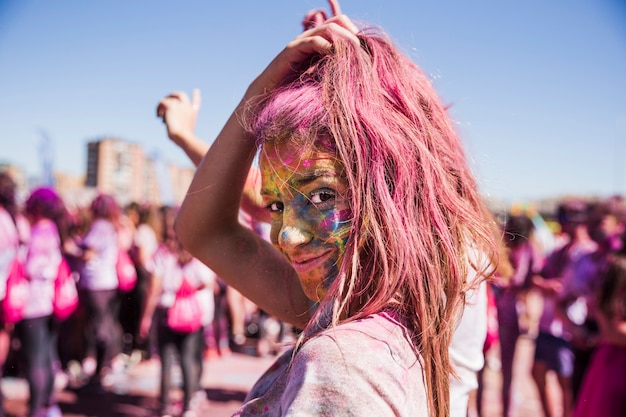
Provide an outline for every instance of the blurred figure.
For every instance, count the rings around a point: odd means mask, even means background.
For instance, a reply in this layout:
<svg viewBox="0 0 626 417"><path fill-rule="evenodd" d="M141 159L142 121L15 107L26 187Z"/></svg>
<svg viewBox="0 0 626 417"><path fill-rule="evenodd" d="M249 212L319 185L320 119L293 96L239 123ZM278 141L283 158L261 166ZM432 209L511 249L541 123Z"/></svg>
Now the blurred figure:
<svg viewBox="0 0 626 417"><path fill-rule="evenodd" d="M1 171L0 176L0 302L4 299L5 295L7 275L11 262L17 254L20 245L26 242L28 238L28 227L27 220L20 214L16 199L16 184L9 174ZM2 311L0 308L0 377L3 373L5 364L8 354L10 346L10 339L13 326L5 321L1 316ZM0 417L4 417L3 397L1 389L0 392Z"/></svg>
<svg viewBox="0 0 626 417"><path fill-rule="evenodd" d="M257 311L257 307L232 286L228 286L226 290L226 295L228 308L230 329L230 349L236 352L241 352L247 340L246 331L246 324Z"/></svg>
<svg viewBox="0 0 626 417"><path fill-rule="evenodd" d="M207 344L207 348L204 354L208 359L230 355L230 337L229 310L227 298L228 285L217 276L214 288L214 316L210 326L205 327L205 337Z"/></svg>
<svg viewBox="0 0 626 417"><path fill-rule="evenodd" d="M196 298L200 295L198 291L208 287L212 291L216 276L210 269L186 252L176 237L173 229L174 209L165 212L165 236L162 243L157 250L149 267L151 274L148 299L141 319L140 337L148 337L153 321L156 327L159 354L161 362L161 385L160 396L161 416L181 415L173 405L170 395L172 387L172 371L178 358L182 370L184 395L182 408L183 416L192 417L196 415L197 404L194 403L200 399L200 380L203 368L204 332L203 328L190 332L180 332L168 327L168 312L174 303L177 292L184 281L196 289ZM213 305L203 297L200 305L206 309L202 324L207 324L207 317L212 318ZM211 316L205 316L208 309Z"/></svg>
<svg viewBox="0 0 626 417"><path fill-rule="evenodd" d="M570 417L573 405L572 379L574 363L574 357L571 344L571 336L564 325L559 306L564 290L573 282L577 261L585 255L594 252L598 246L591 238L588 231L589 208L586 202L578 200L568 200L559 205L557 212L563 234L568 240L563 246L549 255L540 274L533 277L533 286L540 290L543 298L543 309L539 324L539 331L536 339L534 360L532 368L532 376L538 388L544 414L548 417L552 417L557 404L550 404L546 382L546 375L550 370L557 374L562 400L561 405L563 417Z"/></svg>
<svg viewBox="0 0 626 417"><path fill-rule="evenodd" d="M86 318L83 309L79 306L66 320L62 321L59 327L59 337L58 351L61 367L67 371L69 385L76 386L81 384L82 369L80 363L85 351L84 333ZM82 251L80 244L88 229L91 217L89 208L84 206L67 206L69 216L68 221L68 238L64 240L63 253L73 274L79 276L84 264Z"/></svg>
<svg viewBox="0 0 626 417"><path fill-rule="evenodd" d="M113 196L101 194L93 199L90 209L92 217L92 222L80 245L83 250L84 265L80 274L79 287L80 299L84 309L87 321L85 330L86 350L83 365L85 373L91 376L84 390L96 392L102 391L101 380L105 371L109 371L113 357L121 351L121 331L118 320L120 304L116 266L119 245L117 228L120 214L120 209Z"/></svg>
<svg viewBox="0 0 626 417"><path fill-rule="evenodd" d="M608 259L608 268L595 299L597 307L593 310L600 329L600 342L593 355L588 369L584 377L581 390L576 403L573 417L622 417L626 415L626 265L626 235L622 235L622 249L616 254L610 255Z"/></svg>
<svg viewBox="0 0 626 417"><path fill-rule="evenodd" d="M120 207L118 219L116 225L118 248L118 257L122 253L127 254L128 267L132 268L132 272L135 276L132 286L128 288L122 286L119 275L118 276L118 295L120 300L118 320L121 327L120 346L120 351L125 359L131 355L135 345L135 340L137 335L141 311L141 307L138 302L137 296L136 273L136 266L131 256L134 245L134 239L136 231L136 225L134 219L127 212ZM116 272L119 272L120 266L116 265Z"/></svg>
<svg viewBox="0 0 626 417"><path fill-rule="evenodd" d="M513 274L513 268L508 259L506 246L502 243L498 245L499 261L493 279L482 282L479 287L467 292L465 296L465 303L461 317L454 332L452 342L449 348L455 371L459 378L451 377L450 395L451 399L451 417L475 417L481 414L482 380L486 353L493 344L497 343L498 337L497 330L497 314L493 292L493 288L496 283L509 282ZM472 259L468 281L477 277L476 260ZM497 235L499 230L494 221L493 233Z"/></svg>
<svg viewBox="0 0 626 417"><path fill-rule="evenodd" d="M493 283L487 284L487 331L484 345L483 346L483 367L477 373L477 381L478 385L476 389L470 392L468 403L468 408L467 417L479 417L482 415L483 403L482 399L483 393L485 387L484 374L485 369L488 364L487 360L487 356L491 349L499 345L497 310L493 288Z"/></svg>
<svg viewBox="0 0 626 417"><path fill-rule="evenodd" d="M22 343L20 353L26 365L26 375L30 392L28 417L44 417L61 416L61 412L54 397L54 381L57 368L57 338L58 324L53 317L54 283L63 257L62 248L68 232L67 221L67 212L61 198L50 188L38 188L31 193L25 204L25 213L31 225L31 232L27 247L25 262L25 269L29 282L29 296L23 311L23 318L15 325L16 335Z"/></svg>
<svg viewBox="0 0 626 417"><path fill-rule="evenodd" d="M244 296L237 290L231 286L228 286L226 292L230 323L230 347L233 351L240 352L246 344L247 338L247 324L251 321L253 317L257 317L260 313L258 308L254 303ZM260 236L267 240L267 234L258 221L252 216L243 210L239 210L239 222L254 231Z"/></svg>
<svg viewBox="0 0 626 417"><path fill-rule="evenodd" d="M504 228L504 237L508 250L508 257L514 272L510 280L498 282L492 287L494 292L497 309L498 331L498 337L500 344L500 352L502 379L502 396L503 416L508 417L510 412L511 398L511 387L513 376L513 363L517 341L521 333L518 309L524 294L531 284L538 255L532 242L533 223L529 217L523 214L507 216Z"/></svg>
<svg viewBox="0 0 626 417"><path fill-rule="evenodd" d="M573 280L564 289L559 306L562 310L562 316L572 337L572 346L574 354L574 370L572 383L575 402L581 386L582 380L595 348L599 334L599 329L594 313L595 297L604 280L611 256L622 247L621 237L624 232L626 223L626 208L620 198L609 198L591 205L589 228L590 235L597 244L597 250L582 257L576 264Z"/></svg>
<svg viewBox="0 0 626 417"><path fill-rule="evenodd" d="M161 211L157 205L132 203L126 209L127 216L133 221L135 229L130 253L137 271L137 282L133 290L124 296L124 302L127 306L128 326L126 330L126 336L132 338L130 342L130 350L141 355L141 358L149 358L156 350L156 341L154 332L144 340L138 337L141 318L147 298L150 282L150 275L147 268L159 245L162 234L163 223Z"/></svg>

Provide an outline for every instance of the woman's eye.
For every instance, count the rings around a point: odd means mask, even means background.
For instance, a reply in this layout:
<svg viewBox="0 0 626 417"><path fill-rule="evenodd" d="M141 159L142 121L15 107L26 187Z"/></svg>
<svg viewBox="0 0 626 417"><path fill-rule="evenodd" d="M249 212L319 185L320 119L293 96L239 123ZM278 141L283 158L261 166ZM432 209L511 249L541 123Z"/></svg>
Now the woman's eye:
<svg viewBox="0 0 626 417"><path fill-rule="evenodd" d="M319 190L321 191L316 191L312 193L310 201L314 204L320 204L333 199L336 195L332 192L327 190Z"/></svg>
<svg viewBox="0 0 626 417"><path fill-rule="evenodd" d="M283 209L283 204L279 202L271 202L273 203L269 203L266 207L269 211L273 213L277 212L281 212Z"/></svg>

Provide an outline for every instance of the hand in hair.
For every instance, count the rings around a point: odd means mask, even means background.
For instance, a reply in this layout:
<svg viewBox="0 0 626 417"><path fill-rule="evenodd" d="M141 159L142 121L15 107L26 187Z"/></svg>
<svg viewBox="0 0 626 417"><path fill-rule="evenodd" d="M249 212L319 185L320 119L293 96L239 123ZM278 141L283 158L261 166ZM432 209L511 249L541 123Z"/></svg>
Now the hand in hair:
<svg viewBox="0 0 626 417"><path fill-rule="evenodd" d="M246 191L250 189L250 182L255 183L253 174L258 172L252 165L257 149L257 139L243 128L241 119L248 104L260 95L272 91L296 71L314 54L326 54L332 51L333 39L345 38L359 46L358 30L348 17L341 14L337 2L330 0L333 17L328 20L323 12L313 12L310 27L288 44L249 86L244 97L204 156L200 160L196 173L178 213L175 226L177 234L187 250L207 265L227 282L267 312L300 328L305 328L310 317L310 305L294 269L284 256L269 243L239 223L238 216L240 208L252 212L251 208L259 204L246 204L257 199L246 199ZM168 103L189 107L189 102L178 96L156 109L158 113L169 125ZM269 217L269 211L265 209L265 215Z"/></svg>
<svg viewBox="0 0 626 417"><path fill-rule="evenodd" d="M311 56L317 54L325 55L332 51L333 37L344 37L359 45L359 40L356 34L360 31L347 16L342 14L336 0L329 0L333 16L327 20L325 11L316 10L308 13L302 23L305 31L288 44L274 59L250 86L247 93L248 97L263 93L269 92L279 85L287 78Z"/></svg>
<svg viewBox="0 0 626 417"><path fill-rule="evenodd" d="M311 11L306 14L302 21L303 27L305 31L313 28L320 25L325 22L328 18L326 12L322 9L317 9ZM340 6L336 0L329 0L330 5L333 17L341 14Z"/></svg>

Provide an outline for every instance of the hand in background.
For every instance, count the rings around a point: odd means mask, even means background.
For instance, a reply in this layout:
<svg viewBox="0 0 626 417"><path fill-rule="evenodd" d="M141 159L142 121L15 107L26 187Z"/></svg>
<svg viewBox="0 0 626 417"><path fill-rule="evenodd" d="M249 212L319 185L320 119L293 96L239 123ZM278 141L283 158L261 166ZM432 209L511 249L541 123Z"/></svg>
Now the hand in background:
<svg viewBox="0 0 626 417"><path fill-rule="evenodd" d="M184 151L195 165L197 166L202 158L207 152L209 145L205 143L195 136L195 131L196 121L201 104L201 97L199 89L193 89L191 100L185 92L174 92L165 97L158 103L156 111L157 116L161 118L166 126L168 137Z"/></svg>
<svg viewBox="0 0 626 417"><path fill-rule="evenodd" d="M161 118L165 124L167 129L168 137L178 145L190 138L194 136L197 116L201 105L201 97L199 89L193 89L191 101L185 92L173 92L160 101L157 107L157 116Z"/></svg>

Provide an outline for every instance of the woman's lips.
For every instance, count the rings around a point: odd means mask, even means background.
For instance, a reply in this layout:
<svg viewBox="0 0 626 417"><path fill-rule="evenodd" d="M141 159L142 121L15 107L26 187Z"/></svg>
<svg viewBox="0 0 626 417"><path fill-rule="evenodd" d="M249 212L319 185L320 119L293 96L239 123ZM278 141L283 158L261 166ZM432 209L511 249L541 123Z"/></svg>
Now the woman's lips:
<svg viewBox="0 0 626 417"><path fill-rule="evenodd" d="M298 274L309 272L314 269L316 269L324 265L324 264L331 252L332 251L327 251L317 256L309 257L305 259L304 257L298 258L291 258L292 265Z"/></svg>

